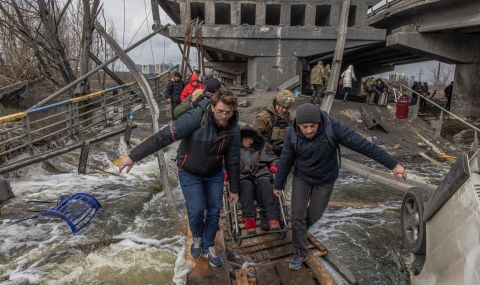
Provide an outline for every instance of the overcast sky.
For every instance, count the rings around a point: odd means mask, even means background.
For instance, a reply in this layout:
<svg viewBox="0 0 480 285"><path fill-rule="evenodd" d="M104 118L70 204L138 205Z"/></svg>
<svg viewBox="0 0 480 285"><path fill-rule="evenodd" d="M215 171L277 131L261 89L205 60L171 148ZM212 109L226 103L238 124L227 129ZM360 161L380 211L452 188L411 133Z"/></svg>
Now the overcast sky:
<svg viewBox="0 0 480 285"><path fill-rule="evenodd" d="M122 47L123 41L126 48L131 43L135 42L152 32L151 27L153 23L153 18L151 14L151 0L104 0L103 5L106 18L114 23L117 34L117 40ZM129 56L138 64L157 64L162 62L169 63L176 63L181 62L182 57L177 45L167 38L160 35L156 35L144 43L140 46L129 52ZM160 9L160 16L162 24L169 23L173 23L168 17L164 11ZM124 18L125 20L125 33L123 33L124 29ZM124 2L125 4L125 18L124 15Z"/></svg>
<svg viewBox="0 0 480 285"><path fill-rule="evenodd" d="M114 23L117 34L117 38L120 45L124 43L125 47L137 41L151 32L151 27L153 22L151 12L151 0L102 0L106 18ZM160 35L156 35L129 53L130 57L138 64L157 64L162 62L169 63L180 63L182 57L177 45L167 38ZM405 74L409 76L415 76L419 81L420 73L422 69L421 81L429 81L431 74L430 70L432 66L437 66L436 60L427 62L396 66L393 72ZM169 23L174 24L160 7L160 16L162 24ZM191 64L196 67L196 53L191 53ZM124 28L124 18L125 20L125 33L123 32ZM124 15L124 2L125 4L125 18Z"/></svg>

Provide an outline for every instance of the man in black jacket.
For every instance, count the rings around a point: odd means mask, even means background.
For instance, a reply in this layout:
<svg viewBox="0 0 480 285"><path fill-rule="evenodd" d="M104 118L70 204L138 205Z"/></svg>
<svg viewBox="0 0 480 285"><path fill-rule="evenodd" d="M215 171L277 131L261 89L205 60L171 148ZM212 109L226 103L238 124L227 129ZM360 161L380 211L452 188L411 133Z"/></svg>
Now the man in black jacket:
<svg viewBox="0 0 480 285"><path fill-rule="evenodd" d="M215 267L220 266L222 261L215 253L214 241L218 225L223 194L224 175L223 166L229 172L230 199L237 202L240 185L240 130L238 126L237 98L228 89L222 88L209 100L204 100L199 103L199 107L188 111L156 134L150 137L135 148L121 161L120 171L127 166L127 172L132 168L133 164L163 148L177 140L182 140L177 153L177 165L179 169L179 180L186 203L189 224L193 239L191 250L192 257L197 258L201 255L207 258L210 265Z"/></svg>
<svg viewBox="0 0 480 285"><path fill-rule="evenodd" d="M400 165L396 159L377 146L344 125L313 104L308 103L300 106L296 112L296 118L287 133L284 144L274 185L274 192L277 197L281 195L288 175L293 165L292 200L292 242L294 249L294 255L289 265L290 269L297 270L301 268L303 262L308 255L307 234L308 228L320 219L324 212L329 201L336 180L339 174L338 144L363 154L375 160L391 170L397 179L406 179L406 170Z"/></svg>
<svg viewBox="0 0 480 285"><path fill-rule="evenodd" d="M184 82L182 81L181 76L179 72L175 72L168 83L165 90L165 96L168 103L169 101L171 105L171 109L172 119L174 119L174 111L175 107L181 103L180 96L181 93L185 86Z"/></svg>

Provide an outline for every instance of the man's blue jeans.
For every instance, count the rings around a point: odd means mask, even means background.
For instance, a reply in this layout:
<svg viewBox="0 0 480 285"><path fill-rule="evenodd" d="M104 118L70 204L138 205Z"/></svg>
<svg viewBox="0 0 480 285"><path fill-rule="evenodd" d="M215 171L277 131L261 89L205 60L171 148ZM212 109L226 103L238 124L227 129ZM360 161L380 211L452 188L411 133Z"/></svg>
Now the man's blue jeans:
<svg viewBox="0 0 480 285"><path fill-rule="evenodd" d="M208 247L213 246L219 221L223 192L224 178L223 169L217 173L209 177L201 177L188 172L184 170L179 170L179 179L183 194L185 199L190 229L194 238L202 237L202 248L208 253Z"/></svg>

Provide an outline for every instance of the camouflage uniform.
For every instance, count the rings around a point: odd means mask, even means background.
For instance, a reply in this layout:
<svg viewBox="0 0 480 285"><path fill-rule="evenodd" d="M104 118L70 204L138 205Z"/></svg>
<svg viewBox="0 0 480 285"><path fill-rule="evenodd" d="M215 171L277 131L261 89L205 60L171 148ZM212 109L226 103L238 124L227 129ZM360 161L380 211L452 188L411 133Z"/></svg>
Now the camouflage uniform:
<svg viewBox="0 0 480 285"><path fill-rule="evenodd" d="M375 104L376 99L377 95L377 91L375 87L376 83L376 81L374 77L369 77L365 80L364 85L364 90L365 90L367 94L367 98L366 102L369 104Z"/></svg>
<svg viewBox="0 0 480 285"><path fill-rule="evenodd" d="M288 127L293 123L293 118L289 112L284 116L280 116L275 109L276 104L289 108L294 104L294 96L289 90L282 90L277 92L273 101L272 104L259 113L257 115L252 127L265 138L267 143L271 145L275 155L280 156L283 147L283 143Z"/></svg>
<svg viewBox="0 0 480 285"><path fill-rule="evenodd" d="M319 63L312 68L310 75L310 82L313 91L312 96L311 102L314 103L316 98L317 98L317 103L319 103L319 97L323 98L324 93L325 81L325 69L323 65L323 62L320 61Z"/></svg>

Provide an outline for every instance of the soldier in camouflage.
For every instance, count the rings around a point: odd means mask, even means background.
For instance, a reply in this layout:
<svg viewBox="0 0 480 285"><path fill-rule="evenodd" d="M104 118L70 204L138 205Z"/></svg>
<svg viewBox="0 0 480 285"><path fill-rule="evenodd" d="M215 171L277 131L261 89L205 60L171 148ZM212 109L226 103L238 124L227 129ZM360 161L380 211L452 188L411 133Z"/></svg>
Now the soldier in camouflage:
<svg viewBox="0 0 480 285"><path fill-rule="evenodd" d="M363 84L364 89L367 94L367 101L366 99L367 104L375 104L377 95L378 95L378 92L375 87L376 83L376 81L374 77L370 76L371 77L366 78Z"/></svg>
<svg viewBox="0 0 480 285"><path fill-rule="evenodd" d="M283 143L287 129L292 123L293 119L288 110L294 103L294 95L288 90L282 90L277 92L273 100L272 104L259 113L257 115L252 127L265 138L267 143L270 144L275 155L280 156L283 147Z"/></svg>
<svg viewBox="0 0 480 285"><path fill-rule="evenodd" d="M320 103L320 98L323 98L325 83L324 85L325 75L325 68L322 61L319 61L312 69L310 75L310 83L313 91L312 96L311 102L314 103Z"/></svg>
<svg viewBox="0 0 480 285"><path fill-rule="evenodd" d="M328 85L329 78L331 73L331 68L330 64L327 64L325 67L323 76L324 86L324 94L325 92L325 91Z"/></svg>

